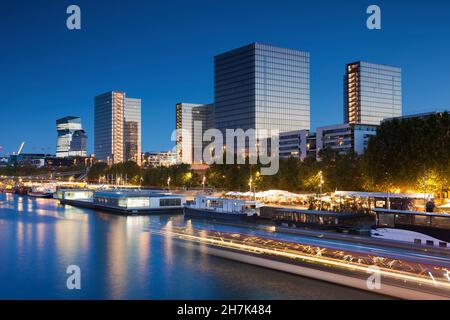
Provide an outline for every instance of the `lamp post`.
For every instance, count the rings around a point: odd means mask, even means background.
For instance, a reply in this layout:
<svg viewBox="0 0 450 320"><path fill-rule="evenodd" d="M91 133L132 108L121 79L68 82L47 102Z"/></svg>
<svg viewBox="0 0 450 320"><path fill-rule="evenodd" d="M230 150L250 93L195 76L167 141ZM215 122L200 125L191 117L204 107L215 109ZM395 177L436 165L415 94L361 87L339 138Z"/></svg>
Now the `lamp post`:
<svg viewBox="0 0 450 320"><path fill-rule="evenodd" d="M256 172L256 177L254 185L254 201L256 201L256 182L260 181L260 175L261 175L259 171Z"/></svg>
<svg viewBox="0 0 450 320"><path fill-rule="evenodd" d="M323 191L323 183L324 185L323 174L321 170L319 173L319 180L320 196L320 210L322 210L323 206L323 201L322 197Z"/></svg>
<svg viewBox="0 0 450 320"><path fill-rule="evenodd" d="M424 208L426 213L427 211L427 205L428 199L427 190L428 178L426 170L426 168L424 165Z"/></svg>
<svg viewBox="0 0 450 320"><path fill-rule="evenodd" d="M253 191L253 198L255 202L256 200L256 185L253 181L253 179L251 175L249 182L249 186L251 194ZM253 190L252 192L252 188L253 186Z"/></svg>

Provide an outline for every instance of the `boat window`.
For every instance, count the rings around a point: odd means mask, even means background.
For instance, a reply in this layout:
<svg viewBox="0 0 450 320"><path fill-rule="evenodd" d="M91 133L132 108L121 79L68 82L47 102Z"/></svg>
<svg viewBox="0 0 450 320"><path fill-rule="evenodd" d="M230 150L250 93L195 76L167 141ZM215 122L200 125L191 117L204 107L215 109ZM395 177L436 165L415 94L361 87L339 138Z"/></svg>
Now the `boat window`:
<svg viewBox="0 0 450 320"><path fill-rule="evenodd" d="M207 206L209 207L216 208L223 208L223 201L221 200L208 200L207 202Z"/></svg>
<svg viewBox="0 0 450 320"><path fill-rule="evenodd" d="M398 224L411 224L412 216L408 214L397 214L395 220L396 218L395 223Z"/></svg>
<svg viewBox="0 0 450 320"><path fill-rule="evenodd" d="M300 213L299 216L299 221L303 223L306 223L307 221L307 215L303 213Z"/></svg>
<svg viewBox="0 0 450 320"><path fill-rule="evenodd" d="M121 198L123 199L120 199L117 201L117 205L120 207L127 207L127 199L125 198Z"/></svg>
<svg viewBox="0 0 450 320"><path fill-rule="evenodd" d="M413 224L417 225L421 225L426 226L430 225L430 217L425 216L421 215L417 215L413 216L413 218L414 223Z"/></svg>
<svg viewBox="0 0 450 320"><path fill-rule="evenodd" d="M437 228L450 229L450 214L449 217L432 217L432 226Z"/></svg>
<svg viewBox="0 0 450 320"><path fill-rule="evenodd" d="M160 207L169 206L180 206L181 204L181 199L179 198L174 198L166 199L162 198L161 200L160 198Z"/></svg>
<svg viewBox="0 0 450 320"><path fill-rule="evenodd" d="M137 197L135 198L128 198L127 204L126 202L128 208L139 208L150 207L150 198L146 197Z"/></svg>
<svg viewBox="0 0 450 320"><path fill-rule="evenodd" d="M335 221L334 217L326 216L319 216L319 217L318 221L320 225L332 225L336 222Z"/></svg>
<svg viewBox="0 0 450 320"><path fill-rule="evenodd" d="M380 226L393 227L395 226L394 219L394 214L379 214L378 217L378 225Z"/></svg>
<svg viewBox="0 0 450 320"><path fill-rule="evenodd" d="M376 202L375 200L375 207L378 208L385 208L386 206L386 201L377 200Z"/></svg>

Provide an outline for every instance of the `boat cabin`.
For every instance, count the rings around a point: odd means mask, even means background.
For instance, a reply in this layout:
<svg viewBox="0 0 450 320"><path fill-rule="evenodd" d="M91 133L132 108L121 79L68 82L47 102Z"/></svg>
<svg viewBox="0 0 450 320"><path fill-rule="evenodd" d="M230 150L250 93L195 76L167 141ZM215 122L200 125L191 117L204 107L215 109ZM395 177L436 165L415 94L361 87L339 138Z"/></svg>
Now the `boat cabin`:
<svg viewBox="0 0 450 320"><path fill-rule="evenodd" d="M418 244L424 244L432 246L448 247L450 243L450 214L442 214L422 212L394 210L382 209L373 209L376 215L376 223L374 235L380 237L385 237L393 240L408 241L412 241Z"/></svg>
<svg viewBox="0 0 450 320"><path fill-rule="evenodd" d="M309 227L321 229L335 229L354 228L356 229L368 223L370 216L363 214L334 212L326 211L306 210L290 208L273 208L273 219L277 224L288 227Z"/></svg>
<svg viewBox="0 0 450 320"><path fill-rule="evenodd" d="M204 196L196 196L194 201L189 204L189 208L201 210L207 210L216 212L220 213L235 214L245 214L249 216L259 215L262 203L255 201L233 199L229 199L216 197Z"/></svg>
<svg viewBox="0 0 450 320"><path fill-rule="evenodd" d="M120 208L127 209L159 209L182 208L186 199L182 196L150 193L146 191L101 191L94 193L94 204L99 206Z"/></svg>

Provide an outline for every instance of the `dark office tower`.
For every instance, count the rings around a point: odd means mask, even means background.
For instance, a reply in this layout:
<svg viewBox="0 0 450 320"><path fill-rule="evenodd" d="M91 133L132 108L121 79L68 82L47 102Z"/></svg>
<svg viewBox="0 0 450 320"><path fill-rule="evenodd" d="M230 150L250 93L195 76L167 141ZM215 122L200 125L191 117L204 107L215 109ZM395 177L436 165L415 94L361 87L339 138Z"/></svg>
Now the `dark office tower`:
<svg viewBox="0 0 450 320"><path fill-rule="evenodd" d="M254 43L219 55L214 58L215 70L215 127L225 133L225 129L265 129L272 130L276 129L283 132L310 128L310 60L308 52L276 47L259 43Z"/></svg>
<svg viewBox="0 0 450 320"><path fill-rule="evenodd" d="M141 157L142 159L141 150L141 99L130 98L126 97L124 103L124 160L126 161L130 160L135 162L139 165L141 165Z"/></svg>
<svg viewBox="0 0 450 320"><path fill-rule="evenodd" d="M81 118L69 116L57 120L56 122L58 138L57 139L57 145L56 156L61 158L64 157L86 157L86 143L87 137L84 130L82 128Z"/></svg>
<svg viewBox="0 0 450 320"><path fill-rule="evenodd" d="M379 125L383 119L387 118L398 117L402 115L402 84L401 69L396 67L369 63L360 61L353 63L347 65L344 80L344 123L357 124Z"/></svg>

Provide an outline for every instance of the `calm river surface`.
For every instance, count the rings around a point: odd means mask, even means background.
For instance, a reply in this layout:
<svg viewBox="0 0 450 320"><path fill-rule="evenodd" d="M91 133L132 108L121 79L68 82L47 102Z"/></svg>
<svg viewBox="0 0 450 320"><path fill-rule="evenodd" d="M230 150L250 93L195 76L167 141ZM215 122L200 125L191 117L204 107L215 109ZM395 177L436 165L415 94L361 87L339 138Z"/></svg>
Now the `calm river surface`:
<svg viewBox="0 0 450 320"><path fill-rule="evenodd" d="M157 216L125 217L62 205L55 199L37 199L7 194L0 194L0 299L353 299L381 298L376 295L326 283L214 257L186 247L177 245L171 238L163 237L147 232L151 228L158 228L173 220L177 223L183 223L183 217ZM66 270L69 265L78 265L81 269L81 290L68 290L66 284L67 277Z"/></svg>

